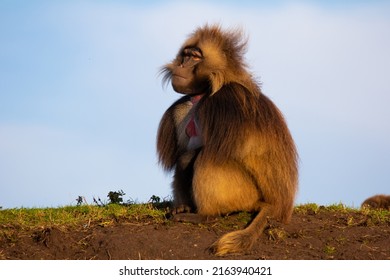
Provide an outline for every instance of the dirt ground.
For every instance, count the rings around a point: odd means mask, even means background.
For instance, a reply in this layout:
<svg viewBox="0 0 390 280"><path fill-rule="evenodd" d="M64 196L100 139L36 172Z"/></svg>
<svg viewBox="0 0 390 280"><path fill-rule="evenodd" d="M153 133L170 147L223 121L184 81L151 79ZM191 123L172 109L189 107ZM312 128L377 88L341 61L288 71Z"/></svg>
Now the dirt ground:
<svg viewBox="0 0 390 280"><path fill-rule="evenodd" d="M117 220L113 225L84 225L79 228L44 228L27 232L18 232L12 236L4 234L7 225L0 225L0 259L99 259L103 260L112 259L241 259L264 259L268 260L299 259L355 259L368 260L375 259L390 260L390 222L377 222L370 216L358 211L349 212L324 210L315 212L307 211L303 213L295 211L290 224L284 225L274 221L270 221L270 225L259 240L253 250L242 255L232 255L220 258L212 255L207 248L218 238L227 232L244 227L246 223L242 213L220 218L214 222L206 224L193 224L174 222L170 220L156 222L151 218L140 221L124 220Z"/></svg>

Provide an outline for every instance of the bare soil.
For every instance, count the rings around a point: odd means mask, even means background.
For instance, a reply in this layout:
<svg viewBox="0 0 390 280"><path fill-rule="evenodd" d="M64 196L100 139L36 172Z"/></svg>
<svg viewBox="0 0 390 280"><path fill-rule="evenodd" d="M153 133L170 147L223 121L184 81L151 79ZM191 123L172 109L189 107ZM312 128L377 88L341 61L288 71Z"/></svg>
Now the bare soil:
<svg viewBox="0 0 390 280"><path fill-rule="evenodd" d="M151 218L140 220L116 220L112 225L96 224L89 224L78 227L57 227L43 228L26 231L10 230L10 225L0 225L0 259L99 259L103 260L114 259L257 259L274 259L278 260L291 259L331 259L390 260L390 224L389 219L378 222L371 216L359 211L336 211L322 210L317 212L313 211L295 212L289 225L285 225L271 220L269 226L251 251L241 255L231 255L223 257L216 257L209 252L208 247L226 232L245 227L249 217L242 213L220 218L212 223L202 224L191 224L175 222L168 219L161 222ZM13 232L12 236L6 233Z"/></svg>

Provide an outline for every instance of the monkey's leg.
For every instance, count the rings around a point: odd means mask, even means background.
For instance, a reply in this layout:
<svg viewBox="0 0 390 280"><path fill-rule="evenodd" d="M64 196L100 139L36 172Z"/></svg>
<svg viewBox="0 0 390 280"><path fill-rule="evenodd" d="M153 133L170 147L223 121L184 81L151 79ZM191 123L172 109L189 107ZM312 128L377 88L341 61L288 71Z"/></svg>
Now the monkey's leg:
<svg viewBox="0 0 390 280"><path fill-rule="evenodd" d="M267 224L267 217L273 213L273 207L269 204L263 202L258 190L258 187L253 175L243 165L236 161L232 161L221 165L212 164L199 158L196 162L194 168L193 191L198 213L205 216L212 215L221 214L238 211L254 211L259 212L252 222L247 228L226 234L211 246L211 250L217 255L221 256L226 254L241 253L251 248L263 231Z"/></svg>
<svg viewBox="0 0 390 280"><path fill-rule="evenodd" d="M174 207L172 210L172 214L185 213L189 212L194 211L194 204L192 198L192 181L191 183L192 175L192 171L184 169L177 167L175 172L174 179L172 184L174 197Z"/></svg>
<svg viewBox="0 0 390 280"><path fill-rule="evenodd" d="M187 213L195 211L195 205L193 199L192 183L193 175L193 170L194 162L196 158L196 151L184 153L179 159L176 168L172 185L173 189L174 199L174 207L172 211L173 215L180 213Z"/></svg>
<svg viewBox="0 0 390 280"><path fill-rule="evenodd" d="M232 160L223 164L219 164L211 163L203 159L200 154L194 165L193 190L193 197L199 214L208 216L226 214L238 211L257 211L259 208L258 204L261 199L256 183L248 170L239 162Z"/></svg>
<svg viewBox="0 0 390 280"><path fill-rule="evenodd" d="M175 195L174 200L175 202L174 207L171 212L173 216L172 220L179 222L185 222L197 224L198 223L206 223L211 222L215 220L215 216L207 216L194 213L196 210L196 206L193 199L193 191L192 187L193 173L194 163L196 159L197 152L187 152L186 154L182 155L176 168L173 184L174 192Z"/></svg>

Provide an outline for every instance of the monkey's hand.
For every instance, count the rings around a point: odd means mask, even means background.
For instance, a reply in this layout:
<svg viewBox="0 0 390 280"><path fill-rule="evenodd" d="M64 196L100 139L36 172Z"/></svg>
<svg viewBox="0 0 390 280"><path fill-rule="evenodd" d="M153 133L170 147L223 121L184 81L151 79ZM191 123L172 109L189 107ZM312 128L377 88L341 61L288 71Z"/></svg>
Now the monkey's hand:
<svg viewBox="0 0 390 280"><path fill-rule="evenodd" d="M185 204L180 204L182 205L177 206L172 209L171 214L174 215L182 213L189 213L193 212L191 207Z"/></svg>

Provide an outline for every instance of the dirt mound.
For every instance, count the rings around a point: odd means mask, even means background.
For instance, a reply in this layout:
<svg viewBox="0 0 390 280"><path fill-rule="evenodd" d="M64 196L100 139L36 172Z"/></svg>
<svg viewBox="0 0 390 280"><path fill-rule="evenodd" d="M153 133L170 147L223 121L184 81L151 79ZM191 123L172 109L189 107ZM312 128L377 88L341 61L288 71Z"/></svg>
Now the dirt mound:
<svg viewBox="0 0 390 280"><path fill-rule="evenodd" d="M181 259L343 259L390 259L390 223L388 217L389 211L385 220L378 221L374 216L358 211L340 211L321 210L317 211L295 211L290 224L284 225L274 221L270 221L270 225L260 239L252 251L242 255L233 255L221 258L216 257L208 252L208 247L218 238L225 233L235 229L244 227L248 220L248 215L242 213L220 218L216 221L208 224L190 224L174 222L169 220L157 221L152 218L140 221L124 220L116 220L114 224L106 225L84 225L77 228L59 227L50 227L25 231L19 230L10 230L11 225L0 225L0 259Z"/></svg>

